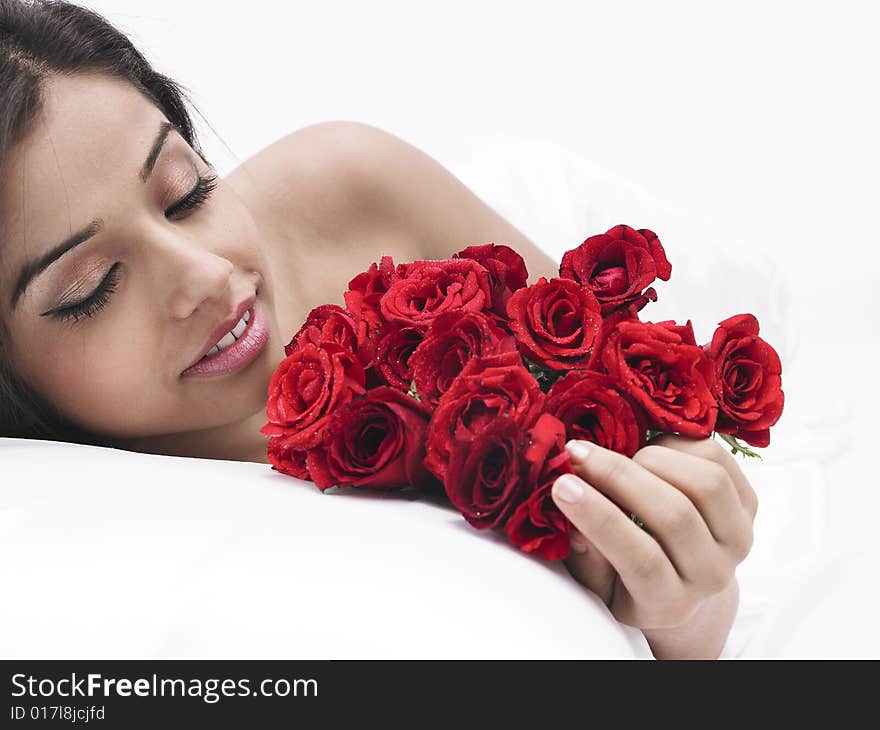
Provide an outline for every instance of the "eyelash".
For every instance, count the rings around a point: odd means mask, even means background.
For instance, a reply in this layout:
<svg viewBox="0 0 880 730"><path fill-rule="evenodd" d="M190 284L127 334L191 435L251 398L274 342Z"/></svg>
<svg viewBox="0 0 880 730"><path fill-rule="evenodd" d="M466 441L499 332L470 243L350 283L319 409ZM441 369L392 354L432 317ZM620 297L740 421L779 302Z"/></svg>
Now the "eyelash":
<svg viewBox="0 0 880 730"><path fill-rule="evenodd" d="M111 268L96 290L88 297L80 302L54 311L49 314L62 321L73 319L75 323L84 317L92 317L106 305L116 288L118 281L118 268L120 264L116 262ZM195 189L181 200L164 212L167 217L172 217L180 212L192 210L201 206L208 200L218 184L217 175L211 174L206 176L200 176Z"/></svg>

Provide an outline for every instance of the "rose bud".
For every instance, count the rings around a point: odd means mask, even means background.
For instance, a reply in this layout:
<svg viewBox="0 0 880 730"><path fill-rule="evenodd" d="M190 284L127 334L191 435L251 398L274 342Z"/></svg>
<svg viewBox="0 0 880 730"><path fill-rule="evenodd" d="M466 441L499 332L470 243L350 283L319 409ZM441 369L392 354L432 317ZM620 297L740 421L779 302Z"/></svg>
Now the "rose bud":
<svg viewBox="0 0 880 730"><path fill-rule="evenodd" d="M649 229L636 230L621 223L602 234L587 238L580 246L565 253L560 264L560 276L576 281L589 288L599 301L603 315L621 306L631 305L636 312L644 307L649 300L656 301L657 295L653 287L646 289L655 279L670 280L671 268L659 238Z"/></svg>

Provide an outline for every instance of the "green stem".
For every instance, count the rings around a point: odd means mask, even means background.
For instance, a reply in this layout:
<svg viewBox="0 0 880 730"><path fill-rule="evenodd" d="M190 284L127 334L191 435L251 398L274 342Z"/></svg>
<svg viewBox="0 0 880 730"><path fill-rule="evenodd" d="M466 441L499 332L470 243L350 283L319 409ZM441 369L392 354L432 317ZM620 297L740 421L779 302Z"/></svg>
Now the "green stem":
<svg viewBox="0 0 880 730"><path fill-rule="evenodd" d="M762 456L754 451L750 448L740 443L733 435L713 432L713 435L716 434L731 447L731 453L735 455L738 452L742 452L745 456L757 458L763 460Z"/></svg>

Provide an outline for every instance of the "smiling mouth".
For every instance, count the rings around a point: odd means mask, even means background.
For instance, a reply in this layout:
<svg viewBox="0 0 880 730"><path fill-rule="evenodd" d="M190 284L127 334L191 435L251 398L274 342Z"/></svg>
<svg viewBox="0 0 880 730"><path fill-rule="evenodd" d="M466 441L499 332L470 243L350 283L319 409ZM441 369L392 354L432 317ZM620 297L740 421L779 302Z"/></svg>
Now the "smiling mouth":
<svg viewBox="0 0 880 730"><path fill-rule="evenodd" d="M224 350L242 337L252 316L249 308L242 316L233 328L224 335L198 362L201 362Z"/></svg>
<svg viewBox="0 0 880 730"><path fill-rule="evenodd" d="M224 376L243 370L265 350L268 343L269 333L265 314L261 303L255 296L243 302L249 306L233 326L194 363L189 366L180 374L181 378Z"/></svg>
<svg viewBox="0 0 880 730"><path fill-rule="evenodd" d="M241 320L246 311L250 311L249 317L254 317L253 308L256 301L256 292L239 303L232 315L227 320L217 323L211 334L211 341L202 346L201 354L186 367L191 368L202 361L205 356L212 356L233 344L239 338L240 334L232 335L232 329L241 334L246 328L247 322L243 328Z"/></svg>

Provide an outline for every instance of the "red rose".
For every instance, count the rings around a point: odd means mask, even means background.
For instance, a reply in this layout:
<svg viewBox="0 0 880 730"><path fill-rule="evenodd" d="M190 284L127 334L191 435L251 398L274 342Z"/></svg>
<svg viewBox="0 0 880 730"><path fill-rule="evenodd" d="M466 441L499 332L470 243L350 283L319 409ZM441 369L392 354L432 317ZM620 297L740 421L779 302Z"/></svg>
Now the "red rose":
<svg viewBox="0 0 880 730"><path fill-rule="evenodd" d="M310 448L321 440L328 415L365 391L365 372L354 355L337 343L324 343L320 348L307 341L300 349L296 349L280 363L270 379L266 412L269 421L260 430L264 435L284 437L280 444L286 447L300 450Z"/></svg>
<svg viewBox="0 0 880 730"><path fill-rule="evenodd" d="M557 278L551 280L541 277L535 284L518 290L511 296L507 307L510 327L516 337L524 356L542 366L557 370L586 367L602 322L599 304L594 296L588 289L569 279Z"/></svg>
<svg viewBox="0 0 880 730"><path fill-rule="evenodd" d="M593 442L604 448L632 457L646 442L646 419L640 408L630 398L615 387L614 379L606 374L590 371L580 370L571 372L554 383L547 394L546 411L555 416L564 424L567 440L577 439Z"/></svg>
<svg viewBox="0 0 880 730"><path fill-rule="evenodd" d="M452 448L458 443L470 441L496 418L509 415L523 428L531 426L540 414L544 404L544 395L535 379L523 365L516 352L471 359L440 400L428 427L426 467L443 481Z"/></svg>
<svg viewBox="0 0 880 730"><path fill-rule="evenodd" d="M406 266L404 276L393 283L380 300L381 313L387 321L398 321L412 325L427 325L435 318L446 311L480 311L491 306L491 298L488 271L475 261L461 259L440 261L418 261Z"/></svg>
<svg viewBox="0 0 880 730"><path fill-rule="evenodd" d="M525 552L536 553L549 560L563 559L568 555L570 542L570 522L555 504L551 494L552 485L561 474L572 472L568 455L564 449L565 427L559 420L549 414L543 413L531 431L531 443L526 452L526 458L530 465L531 490L527 498L519 504L506 522L505 531L510 542Z"/></svg>
<svg viewBox="0 0 880 730"><path fill-rule="evenodd" d="M341 307L329 303L312 309L301 328L284 348L285 355L289 355L305 342L310 342L316 346L320 346L322 342L335 342L351 352L356 353L358 345L356 327L350 315Z"/></svg>
<svg viewBox="0 0 880 730"><path fill-rule="evenodd" d="M634 399L647 415L649 427L699 438L709 437L716 423L718 408L712 391L715 377L714 364L695 342L690 319L685 326L677 326L671 321L654 323L625 320L618 323L609 336L601 355L601 362L618 387Z"/></svg>
<svg viewBox="0 0 880 730"><path fill-rule="evenodd" d="M471 441L454 443L444 481L446 493L452 503L472 526L479 530L503 526L508 516L525 496L528 485L528 466L524 456L528 443L528 431L524 429L509 414L490 421Z"/></svg>
<svg viewBox="0 0 880 730"><path fill-rule="evenodd" d="M609 336L616 328L618 322L625 321L630 321L641 322L634 307L630 305L625 305L612 311L605 316L593 345L593 349L586 368L588 370L603 371L604 367L601 362L601 355Z"/></svg>
<svg viewBox="0 0 880 730"><path fill-rule="evenodd" d="M560 276L576 281L591 289L600 304L603 315L623 305L630 305L637 311L644 307L649 300L656 301L657 295L653 288L646 289L655 279L670 280L671 267L659 238L649 229L636 230L622 223L610 229L605 233L587 238L579 247L564 253L560 267Z"/></svg>
<svg viewBox="0 0 880 730"><path fill-rule="evenodd" d="M377 335L376 356L378 369L384 380L391 386L408 393L412 380L412 375L410 363L411 357L424 338L425 327L409 325L399 322L386 322L379 330Z"/></svg>
<svg viewBox="0 0 880 730"><path fill-rule="evenodd" d="M564 471L551 471L525 501L520 504L507 521L505 531L510 542L525 552L536 553L550 561L563 559L568 556L570 544L570 521L559 509L552 498L552 486L555 481Z"/></svg>
<svg viewBox="0 0 880 730"><path fill-rule="evenodd" d="M482 312L446 312L433 320L423 342L415 349L409 362L419 398L435 408L441 395L445 393L470 359L476 357L516 351L515 340Z"/></svg>
<svg viewBox="0 0 880 730"><path fill-rule="evenodd" d="M311 479L306 463L307 452L292 449L283 445L283 437L270 437L267 447L267 455L273 469L282 473L304 480Z"/></svg>
<svg viewBox="0 0 880 730"><path fill-rule="evenodd" d="M335 412L328 427L325 447L312 450L309 461L309 468L315 483L322 491L333 485L387 489L397 489L409 486L421 487L433 480L423 465L424 453L424 436L430 412L415 399L390 386L381 386L370 391L362 398L355 400Z"/></svg>
<svg viewBox="0 0 880 730"><path fill-rule="evenodd" d="M482 246L470 246L454 254L453 259L468 259L476 261L486 268L489 274L492 305L491 312L505 320L507 316L507 302L514 291L526 286L528 274L524 260L516 251L505 245L490 243Z"/></svg>
<svg viewBox="0 0 880 730"><path fill-rule="evenodd" d="M367 271L356 276L349 282L348 289L344 294L344 299L347 307L356 321L365 323L369 329L376 329L383 321L379 304L382 297L397 277L395 271L392 256L382 256L380 266L373 262Z"/></svg>
<svg viewBox="0 0 880 730"><path fill-rule="evenodd" d="M775 349L758 336L759 323L752 314L738 314L720 322L709 344L702 347L714 362L716 374L714 394L719 407L718 419L715 430L720 433L731 434L756 447L767 447L770 441L769 428L779 420L784 406L784 393L781 388L781 361Z"/></svg>
<svg viewBox="0 0 880 730"><path fill-rule="evenodd" d="M340 345L349 351L357 355L360 362L365 368L369 367L373 358L373 346L369 339L365 322L356 322L349 312L337 305L329 304L314 308L309 314L304 324L284 349L286 356L306 342L319 346L324 342L333 342Z"/></svg>

